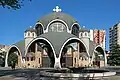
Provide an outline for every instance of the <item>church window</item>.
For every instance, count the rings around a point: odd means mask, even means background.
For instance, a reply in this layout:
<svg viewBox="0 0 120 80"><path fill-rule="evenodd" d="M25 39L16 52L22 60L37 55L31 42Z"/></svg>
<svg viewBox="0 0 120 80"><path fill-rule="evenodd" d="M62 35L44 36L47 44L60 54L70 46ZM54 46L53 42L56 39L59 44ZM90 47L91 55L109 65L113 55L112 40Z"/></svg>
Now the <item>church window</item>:
<svg viewBox="0 0 120 80"><path fill-rule="evenodd" d="M79 27L76 25L75 24L72 28L72 34L73 34L77 36L79 35Z"/></svg>
<svg viewBox="0 0 120 80"><path fill-rule="evenodd" d="M65 31L65 27L66 28L64 24L60 22L55 22L50 25L50 30L48 31L57 32L61 32Z"/></svg>
<svg viewBox="0 0 120 80"><path fill-rule="evenodd" d="M81 32L81 38L83 36Z"/></svg>
<svg viewBox="0 0 120 80"><path fill-rule="evenodd" d="M36 25L36 33L38 37L40 35L43 34L43 28L41 24L37 24L39 25Z"/></svg>
<svg viewBox="0 0 120 80"><path fill-rule="evenodd" d="M74 58L75 64L76 62L76 58Z"/></svg>
<svg viewBox="0 0 120 80"><path fill-rule="evenodd" d="M32 34L34 38L34 33L32 33Z"/></svg>
<svg viewBox="0 0 120 80"><path fill-rule="evenodd" d="M85 32L85 36L87 36L87 32Z"/></svg>
<svg viewBox="0 0 120 80"><path fill-rule="evenodd" d="M34 60L32 56L31 59L32 62Z"/></svg>
<svg viewBox="0 0 120 80"><path fill-rule="evenodd" d="M30 33L28 31L28 36L30 36Z"/></svg>
<svg viewBox="0 0 120 80"><path fill-rule="evenodd" d="M27 61L29 61L29 57L27 57Z"/></svg>
<svg viewBox="0 0 120 80"><path fill-rule="evenodd" d="M40 63L40 57L39 59L39 65Z"/></svg>

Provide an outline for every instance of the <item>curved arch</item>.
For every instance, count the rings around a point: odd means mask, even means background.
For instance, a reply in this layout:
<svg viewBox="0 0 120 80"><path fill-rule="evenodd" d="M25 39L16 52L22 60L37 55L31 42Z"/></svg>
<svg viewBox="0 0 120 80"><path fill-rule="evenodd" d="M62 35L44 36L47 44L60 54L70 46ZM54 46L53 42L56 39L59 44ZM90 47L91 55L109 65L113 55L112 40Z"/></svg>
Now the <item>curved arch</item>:
<svg viewBox="0 0 120 80"><path fill-rule="evenodd" d="M38 22L35 24L35 29L37 25L41 25L43 29L43 33L45 33L44 27L42 23Z"/></svg>
<svg viewBox="0 0 120 80"><path fill-rule="evenodd" d="M78 36L79 36L79 25L76 23L75 22L71 28L73 28L71 30L71 34Z"/></svg>
<svg viewBox="0 0 120 80"><path fill-rule="evenodd" d="M84 37L88 37L88 33L86 32L84 32Z"/></svg>
<svg viewBox="0 0 120 80"><path fill-rule="evenodd" d="M83 37L83 33L81 31L79 34L79 38Z"/></svg>
<svg viewBox="0 0 120 80"><path fill-rule="evenodd" d="M60 19L55 19L51 21L50 20L49 24L48 24L45 32L48 32L48 27L49 27L51 23L58 21L62 22L63 23L64 23L67 28L67 32L70 33L70 29L69 31L67 23Z"/></svg>
<svg viewBox="0 0 120 80"><path fill-rule="evenodd" d="M67 39L63 45L62 46L60 50L60 53L59 58L61 58L62 51L64 47L70 40L74 39L80 41L85 47L88 57L89 57L89 55L88 50L86 45L82 40L78 38L73 37L68 39Z"/></svg>
<svg viewBox="0 0 120 80"><path fill-rule="evenodd" d="M50 46L52 49L54 56L55 57L56 57L54 48L50 41L48 39L41 37L37 38L36 38L31 41L27 46L25 52L25 56L26 56L28 49L32 43L38 40L43 40L47 42Z"/></svg>
<svg viewBox="0 0 120 80"><path fill-rule="evenodd" d="M32 32L32 36L35 37L36 36L34 32Z"/></svg>
<svg viewBox="0 0 120 80"><path fill-rule="evenodd" d="M80 24L76 23L72 24L71 28L70 33L72 33L72 29L74 25L78 25L78 26L80 30Z"/></svg>
<svg viewBox="0 0 120 80"><path fill-rule="evenodd" d="M103 50L104 54L104 62L105 60L104 66L107 66L107 62L106 53L104 49L99 45L97 45L94 49L92 57L92 60L90 61L93 61L93 57L95 50L99 47Z"/></svg>
<svg viewBox="0 0 120 80"><path fill-rule="evenodd" d="M27 36L31 36L30 32L26 32L28 33Z"/></svg>
<svg viewBox="0 0 120 80"><path fill-rule="evenodd" d="M9 53L12 48L16 48L18 51L20 56L21 56L23 56L21 54L21 52L19 48L15 45L14 45L10 46L10 47L7 52L5 62L5 67L8 67L8 60L7 62L8 58ZM23 57L21 57L21 61L22 63L22 58Z"/></svg>

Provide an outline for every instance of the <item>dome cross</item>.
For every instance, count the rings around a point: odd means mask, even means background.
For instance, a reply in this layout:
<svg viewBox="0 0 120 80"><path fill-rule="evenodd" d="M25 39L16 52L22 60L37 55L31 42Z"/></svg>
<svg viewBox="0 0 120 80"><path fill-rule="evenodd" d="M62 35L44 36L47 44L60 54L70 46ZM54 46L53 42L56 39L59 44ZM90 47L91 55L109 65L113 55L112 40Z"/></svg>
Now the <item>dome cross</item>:
<svg viewBox="0 0 120 80"><path fill-rule="evenodd" d="M61 12L62 10L58 7L60 6L55 6L57 7L52 10L55 12Z"/></svg>

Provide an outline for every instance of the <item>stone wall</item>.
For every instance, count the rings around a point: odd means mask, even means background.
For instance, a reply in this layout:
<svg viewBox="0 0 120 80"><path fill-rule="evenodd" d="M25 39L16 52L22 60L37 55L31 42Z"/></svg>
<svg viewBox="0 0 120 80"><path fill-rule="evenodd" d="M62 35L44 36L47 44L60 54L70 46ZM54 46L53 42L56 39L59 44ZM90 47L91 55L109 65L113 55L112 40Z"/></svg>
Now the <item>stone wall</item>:
<svg viewBox="0 0 120 80"><path fill-rule="evenodd" d="M34 54L35 60L31 61L31 57L29 57L29 61L25 61L25 64L24 62L23 67L28 68L37 68L42 66L42 53L41 52L38 52L34 53L35 55Z"/></svg>

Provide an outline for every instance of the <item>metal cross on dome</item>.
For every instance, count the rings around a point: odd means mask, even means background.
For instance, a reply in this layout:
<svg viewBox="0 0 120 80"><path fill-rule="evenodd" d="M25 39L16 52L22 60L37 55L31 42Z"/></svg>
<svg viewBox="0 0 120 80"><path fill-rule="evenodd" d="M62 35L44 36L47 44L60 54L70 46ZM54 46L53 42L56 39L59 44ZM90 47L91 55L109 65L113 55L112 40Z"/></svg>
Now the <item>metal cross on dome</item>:
<svg viewBox="0 0 120 80"><path fill-rule="evenodd" d="M52 10L55 12L61 12L62 10L58 7L60 6L55 6L57 7Z"/></svg>

